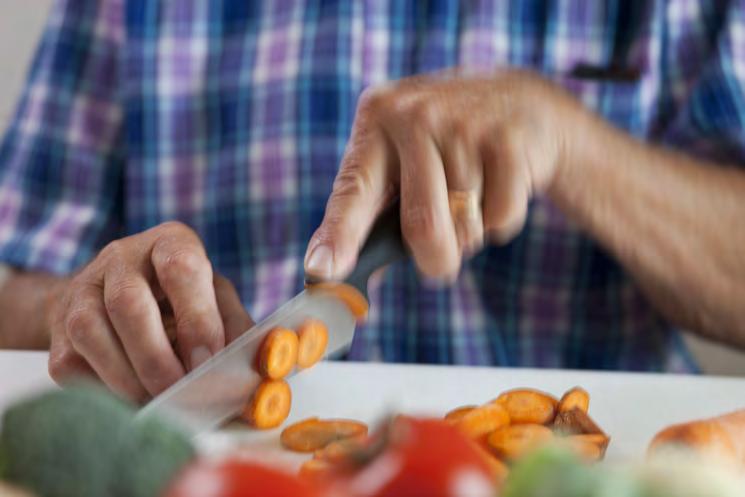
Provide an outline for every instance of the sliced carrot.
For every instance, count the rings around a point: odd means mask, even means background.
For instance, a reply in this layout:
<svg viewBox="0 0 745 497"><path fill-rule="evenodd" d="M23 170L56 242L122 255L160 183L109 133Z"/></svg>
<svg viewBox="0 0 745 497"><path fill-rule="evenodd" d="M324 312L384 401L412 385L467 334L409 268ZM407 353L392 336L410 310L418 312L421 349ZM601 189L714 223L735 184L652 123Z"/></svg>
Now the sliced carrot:
<svg viewBox="0 0 745 497"><path fill-rule="evenodd" d="M298 342L297 365L301 368L307 368L312 366L322 358L326 350L328 342L328 331L326 326L322 321L313 318L309 318L302 323L297 330Z"/></svg>
<svg viewBox="0 0 745 497"><path fill-rule="evenodd" d="M323 420L313 417L301 421L289 426L282 431L280 438L282 445L290 450L298 452L313 452L323 448L335 441L352 437L358 437L366 435L368 430L367 425L358 421L337 419L329 420Z"/></svg>
<svg viewBox="0 0 745 497"><path fill-rule="evenodd" d="M264 380L257 388L249 403L243 411L242 416L246 421L254 427L260 429L268 429L277 427L286 419L289 413L291 405L291 391L289 385L283 380Z"/></svg>
<svg viewBox="0 0 745 497"><path fill-rule="evenodd" d="M360 436L355 436L338 440L332 441L324 447L315 451L313 459L321 459L336 464L343 463L353 458L354 455L366 446L367 436L364 435Z"/></svg>
<svg viewBox="0 0 745 497"><path fill-rule="evenodd" d="M462 406L454 409L448 412L444 417L445 420L451 423L454 423L461 418L466 414L478 407L470 404L466 406Z"/></svg>
<svg viewBox="0 0 745 497"><path fill-rule="evenodd" d="M595 422L586 412L579 408L575 408L568 411L558 413L556 416L552 425L555 431L565 435L584 434L604 434L603 430Z"/></svg>
<svg viewBox="0 0 745 497"><path fill-rule="evenodd" d="M574 387L566 392L562 397L559 402L557 410L560 413L569 411L575 408L577 408L587 413L589 410L590 397L588 392L580 387Z"/></svg>
<svg viewBox="0 0 745 497"><path fill-rule="evenodd" d="M309 290L314 291L319 291L330 292L340 300L346 304L352 314L358 321L363 319L367 316L369 305L366 298L355 288L345 283L331 282L320 282L308 286Z"/></svg>
<svg viewBox="0 0 745 497"><path fill-rule="evenodd" d="M494 402L504 407L509 414L511 423L516 424L548 424L552 422L555 416L558 402L554 397L546 393L530 389L516 389L502 393Z"/></svg>
<svg viewBox="0 0 745 497"><path fill-rule="evenodd" d="M518 424L503 427L491 433L488 438L489 445L493 452L499 457L510 461L514 461L524 456L529 452L550 442L553 438L553 432L545 426L540 424Z"/></svg>
<svg viewBox="0 0 745 497"><path fill-rule="evenodd" d="M610 440L605 434L580 434L568 436L562 439L562 443L566 444L573 452L585 461L592 462L602 460L604 456Z"/></svg>
<svg viewBox="0 0 745 497"><path fill-rule="evenodd" d="M497 487L501 487L505 480L509 472L509 470L505 463L498 458L486 447L479 443L475 443L474 445L477 451L481 456L488 467L491 474Z"/></svg>
<svg viewBox="0 0 745 497"><path fill-rule="evenodd" d="M310 480L316 482L322 482L329 477L329 475L333 472L335 468L333 464L323 459L311 459L304 462L301 466L299 472L299 476L304 479Z"/></svg>
<svg viewBox="0 0 745 497"><path fill-rule="evenodd" d="M298 337L295 332L289 329L281 327L277 327L270 331L266 336L259 352L258 366L258 370L261 375L267 378L274 379L281 379L288 375L297 362L298 350Z"/></svg>
<svg viewBox="0 0 745 497"><path fill-rule="evenodd" d="M475 408L464 414L453 423L455 427L472 439L476 439L510 423L510 418L507 412L501 405L492 403Z"/></svg>

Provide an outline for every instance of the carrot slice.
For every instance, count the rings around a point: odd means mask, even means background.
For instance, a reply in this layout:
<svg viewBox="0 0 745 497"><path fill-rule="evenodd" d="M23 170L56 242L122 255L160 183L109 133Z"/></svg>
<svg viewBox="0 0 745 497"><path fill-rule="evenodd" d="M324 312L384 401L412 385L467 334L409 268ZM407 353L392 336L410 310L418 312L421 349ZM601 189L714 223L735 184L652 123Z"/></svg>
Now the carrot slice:
<svg viewBox="0 0 745 497"><path fill-rule="evenodd" d="M555 431L566 435L583 434L604 434L603 430L595 422L587 413L579 408L574 408L568 411L558 413L555 418L552 426Z"/></svg>
<svg viewBox="0 0 745 497"><path fill-rule="evenodd" d="M495 456L490 450L479 443L474 443L474 447L487 465L497 487L501 487L505 480L509 472L509 470L505 463Z"/></svg>
<svg viewBox="0 0 745 497"><path fill-rule="evenodd" d="M510 418L508 413L501 405L492 403L475 408L464 414L453 423L455 427L472 439L476 439L510 423Z"/></svg>
<svg viewBox="0 0 745 497"><path fill-rule="evenodd" d="M360 435L333 441L328 444L324 447L315 451L313 457L315 459L322 459L334 464L341 464L353 458L353 456L364 448L368 439L366 435Z"/></svg>
<svg viewBox="0 0 745 497"><path fill-rule="evenodd" d="M553 432L545 426L540 424L518 424L503 427L491 433L488 438L488 444L497 456L512 461L519 459L529 452L550 442L553 438Z"/></svg>
<svg viewBox="0 0 745 497"><path fill-rule="evenodd" d="M448 412L444 417L445 420L451 423L454 423L461 418L466 414L477 408L477 406L471 405L463 406L454 409Z"/></svg>
<svg viewBox="0 0 745 497"><path fill-rule="evenodd" d="M321 320L310 318L303 322L297 330L298 342L297 365L301 368L307 368L312 366L322 358L326 350L328 342L328 331L326 326Z"/></svg>
<svg viewBox="0 0 745 497"><path fill-rule="evenodd" d="M559 413L571 411L572 409L577 408L587 413L589 409L590 397L588 392L580 387L574 387L566 392L562 397L559 402L557 410Z"/></svg>
<svg viewBox="0 0 745 497"><path fill-rule="evenodd" d="M251 400L242 413L242 418L254 427L260 429L268 429L277 427L286 419L289 413L291 405L291 391L289 385L283 380L264 380L257 388Z"/></svg>
<svg viewBox="0 0 745 497"><path fill-rule="evenodd" d="M352 314L358 321L363 320L367 316L369 305L366 298L355 288L347 284L335 282L322 282L309 285L308 288L312 291L319 291L330 292L340 300L346 304Z"/></svg>
<svg viewBox="0 0 745 497"><path fill-rule="evenodd" d="M551 423L554 419L558 402L553 396L536 390L528 389L516 389L502 393L494 402L504 407L508 411L512 424L546 424Z"/></svg>
<svg viewBox="0 0 745 497"><path fill-rule="evenodd" d="M565 444L579 457L588 462L593 462L602 460L604 456L610 440L605 434L580 434L565 437L562 441Z"/></svg>
<svg viewBox="0 0 745 497"><path fill-rule="evenodd" d="M328 461L321 459L311 459L304 462L301 466L299 472L299 477L319 483L320 483L327 479L334 470L334 465Z"/></svg>
<svg viewBox="0 0 745 497"><path fill-rule="evenodd" d="M258 366L258 370L261 375L267 378L274 379L281 379L288 375L297 362L298 350L298 337L292 330L281 327L277 327L270 331L265 338L259 353Z"/></svg>
<svg viewBox="0 0 745 497"><path fill-rule="evenodd" d="M357 421L340 419L324 420L312 417L289 426L282 431L280 438L281 443L285 448L297 452L313 452L323 448L332 442L348 438L367 435L368 428L365 424Z"/></svg>

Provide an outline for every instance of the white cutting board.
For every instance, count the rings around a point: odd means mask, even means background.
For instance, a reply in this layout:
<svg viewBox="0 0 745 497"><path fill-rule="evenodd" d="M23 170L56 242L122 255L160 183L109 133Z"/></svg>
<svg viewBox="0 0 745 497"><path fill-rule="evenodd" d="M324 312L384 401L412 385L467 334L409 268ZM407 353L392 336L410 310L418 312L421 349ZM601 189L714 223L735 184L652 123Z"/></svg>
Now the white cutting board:
<svg viewBox="0 0 745 497"><path fill-rule="evenodd" d="M611 373L556 370L514 369L356 363L324 363L290 379L293 395L292 411L285 425L311 416L351 418L373 424L390 414L399 413L439 416L460 405L483 403L494 398L502 391L518 387L537 388L559 396L567 389L580 384L591 394L590 415L613 437L607 455L608 460L631 460L641 458L654 434L668 424L720 414L745 406L745 379L649 374ZM265 431L252 430L241 424L235 423L219 431L198 438L199 448L206 453L219 455L225 451L238 451L248 457L295 467L310 456L294 454L281 448L279 438L280 429Z"/></svg>

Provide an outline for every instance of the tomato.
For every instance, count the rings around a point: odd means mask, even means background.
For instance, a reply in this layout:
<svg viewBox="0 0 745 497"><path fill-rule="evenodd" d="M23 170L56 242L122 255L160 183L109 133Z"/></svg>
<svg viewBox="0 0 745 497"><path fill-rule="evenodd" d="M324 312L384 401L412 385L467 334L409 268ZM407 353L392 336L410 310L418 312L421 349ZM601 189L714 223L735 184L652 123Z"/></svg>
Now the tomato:
<svg viewBox="0 0 745 497"><path fill-rule="evenodd" d="M230 459L216 462L199 461L187 467L177 478L164 495L165 497L319 497L320 493L310 482L302 480L293 475L252 462Z"/></svg>
<svg viewBox="0 0 745 497"><path fill-rule="evenodd" d="M372 460L344 481L342 489L336 489L336 494L344 494L357 497L490 497L495 495L495 487L489 467L470 440L449 424L441 420L398 417L390 428L386 447Z"/></svg>

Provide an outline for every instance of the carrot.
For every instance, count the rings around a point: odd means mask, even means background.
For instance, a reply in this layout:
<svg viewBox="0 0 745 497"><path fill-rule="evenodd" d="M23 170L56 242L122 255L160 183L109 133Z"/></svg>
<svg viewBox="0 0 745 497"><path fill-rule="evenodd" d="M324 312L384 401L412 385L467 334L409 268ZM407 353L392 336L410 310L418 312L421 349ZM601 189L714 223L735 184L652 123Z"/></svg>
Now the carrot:
<svg viewBox="0 0 745 497"><path fill-rule="evenodd" d="M311 459L304 462L299 469L299 476L304 479L310 480L316 482L323 482L335 469L334 465L328 461L321 459Z"/></svg>
<svg viewBox="0 0 745 497"><path fill-rule="evenodd" d="M563 443L571 450L582 459L588 462L593 462L602 460L604 456L610 440L605 434L584 434L572 435L562 438L561 442Z"/></svg>
<svg viewBox="0 0 745 497"><path fill-rule="evenodd" d="M277 327L270 331L266 336L259 352L258 361L258 370L261 375L267 378L274 379L281 379L288 375L297 362L298 350L298 337L292 330L281 327Z"/></svg>
<svg viewBox="0 0 745 497"><path fill-rule="evenodd" d="M329 292L346 304L352 314L358 321L363 319L367 316L369 305L366 298L355 288L347 284L334 282L320 282L308 286L309 290L315 292Z"/></svg>
<svg viewBox="0 0 745 497"><path fill-rule="evenodd" d="M579 408L575 408L568 411L558 413L555 418L552 426L556 431L566 435L581 434L605 434L602 430L587 413Z"/></svg>
<svg viewBox="0 0 745 497"><path fill-rule="evenodd" d="M498 458L480 443L474 443L474 447L487 465L497 486L501 487L505 480L509 472L509 470L505 463Z"/></svg>
<svg viewBox="0 0 745 497"><path fill-rule="evenodd" d="M575 408L579 408L586 413L589 409L590 397L588 392L580 387L574 387L566 392L562 397L559 402L557 410L560 413L569 411Z"/></svg>
<svg viewBox="0 0 745 497"><path fill-rule="evenodd" d="M321 459L336 464L343 463L352 458L354 454L360 451L365 447L367 439L366 435L355 436L330 442L326 446L315 451L313 457L315 459Z"/></svg>
<svg viewBox="0 0 745 497"><path fill-rule="evenodd" d="M368 428L365 424L357 421L336 419L332 420L323 420L313 417L301 421L289 426L282 431L280 438L281 443L285 448L297 452L313 452L323 448L332 442L348 438L367 435Z"/></svg>
<svg viewBox="0 0 745 497"><path fill-rule="evenodd" d="M475 409L478 406L470 405L462 406L454 409L450 411L444 416L444 420L445 420L451 423L454 423L468 413Z"/></svg>
<svg viewBox="0 0 745 497"><path fill-rule="evenodd" d="M651 442L648 452L652 453L671 448L678 448L695 452L706 458L711 458L733 465L740 470L745 470L745 409L715 417L671 426L658 433Z"/></svg>
<svg viewBox="0 0 745 497"><path fill-rule="evenodd" d="M517 460L533 450L550 442L553 438L553 432L545 426L540 424L518 424L503 427L491 433L488 438L488 442L489 446L498 457L511 461Z"/></svg>
<svg viewBox="0 0 745 497"><path fill-rule="evenodd" d="M509 414L510 419L513 424L550 424L554 419L558 402L553 396L536 390L528 389L516 389L502 393L494 402L504 407Z"/></svg>
<svg viewBox="0 0 745 497"><path fill-rule="evenodd" d="M322 358L326 350L328 342L328 331L326 325L321 321L317 319L309 318L302 323L297 331L298 341L297 365L301 368L307 368L312 366Z"/></svg>
<svg viewBox="0 0 745 497"><path fill-rule="evenodd" d="M464 414L458 419L453 422L454 426L467 436L473 439L477 439L493 431L510 423L510 418L506 410L500 404L488 404L475 408Z"/></svg>
<svg viewBox="0 0 745 497"><path fill-rule="evenodd" d="M264 380L258 387L252 396L251 400L242 413L242 418L254 427L260 429L265 429L274 428L280 425L287 417L289 413L291 405L291 391L289 385L283 380Z"/></svg>

